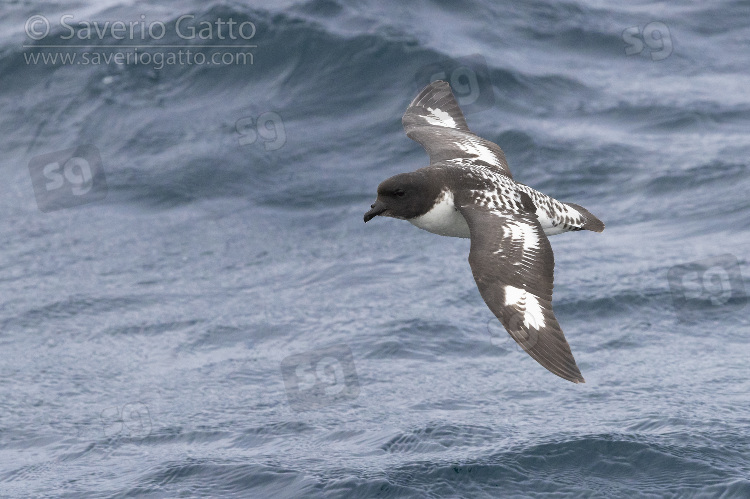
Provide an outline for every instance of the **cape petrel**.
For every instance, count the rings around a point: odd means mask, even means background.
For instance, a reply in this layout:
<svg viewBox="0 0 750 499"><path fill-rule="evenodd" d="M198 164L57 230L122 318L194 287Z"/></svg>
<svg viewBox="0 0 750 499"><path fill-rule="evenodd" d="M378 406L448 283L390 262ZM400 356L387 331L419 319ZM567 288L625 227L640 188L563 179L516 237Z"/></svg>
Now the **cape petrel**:
<svg viewBox="0 0 750 499"><path fill-rule="evenodd" d="M604 231L604 224L587 210L576 204L560 202L523 184L514 181L501 148L471 132L448 84L443 81L435 81L423 89L408 107L402 119L407 136L422 145L429 155L430 165L412 172L397 174L378 185L376 201L364 216L365 223L378 215L403 219L424 230L441 235L471 239L469 263L481 296L515 341L536 361L551 372L574 383L585 382L552 309L554 258L547 236L578 230Z"/></svg>

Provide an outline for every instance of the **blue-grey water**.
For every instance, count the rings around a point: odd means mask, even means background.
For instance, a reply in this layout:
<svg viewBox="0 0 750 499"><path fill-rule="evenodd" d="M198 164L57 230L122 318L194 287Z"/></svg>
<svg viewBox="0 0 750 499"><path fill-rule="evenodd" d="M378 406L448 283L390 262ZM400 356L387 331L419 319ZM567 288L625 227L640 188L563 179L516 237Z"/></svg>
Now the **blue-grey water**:
<svg viewBox="0 0 750 499"><path fill-rule="evenodd" d="M592 1L499 3L488 0L419 2L319 0L292 2L5 1L0 29L0 497L750 497L750 326L748 322L750 186L750 9L747 1L638 3L615 7ZM450 79L473 130L504 148L515 178L563 201L579 203L607 223L605 232L555 235L555 311L587 382L576 386L547 372L514 344L481 300L467 263L469 240L439 237L392 218L362 223L380 180L427 165L427 155L401 129L400 116L419 89L433 78Z"/></svg>

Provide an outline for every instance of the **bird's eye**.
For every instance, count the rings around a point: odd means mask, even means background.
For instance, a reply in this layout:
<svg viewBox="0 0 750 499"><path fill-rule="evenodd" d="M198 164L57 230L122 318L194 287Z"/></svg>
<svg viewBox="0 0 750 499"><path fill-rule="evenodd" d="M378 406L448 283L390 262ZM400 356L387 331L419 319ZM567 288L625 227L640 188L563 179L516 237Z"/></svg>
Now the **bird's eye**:
<svg viewBox="0 0 750 499"><path fill-rule="evenodd" d="M399 197L403 197L405 194L403 190L399 189L398 189L394 191L394 194Z"/></svg>

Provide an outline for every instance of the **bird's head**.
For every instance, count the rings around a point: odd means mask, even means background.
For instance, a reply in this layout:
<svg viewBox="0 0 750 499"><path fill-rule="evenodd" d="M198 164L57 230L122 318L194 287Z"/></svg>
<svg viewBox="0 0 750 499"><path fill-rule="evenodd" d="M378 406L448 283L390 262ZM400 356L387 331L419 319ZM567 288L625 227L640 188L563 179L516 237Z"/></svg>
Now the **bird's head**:
<svg viewBox="0 0 750 499"><path fill-rule="evenodd" d="M399 219L410 219L427 213L433 205L440 191L439 187L433 183L428 182L424 173L419 171L399 174L384 180L377 188L378 195L375 203L371 205L371 209L364 216L364 221L367 222L378 215L391 217Z"/></svg>

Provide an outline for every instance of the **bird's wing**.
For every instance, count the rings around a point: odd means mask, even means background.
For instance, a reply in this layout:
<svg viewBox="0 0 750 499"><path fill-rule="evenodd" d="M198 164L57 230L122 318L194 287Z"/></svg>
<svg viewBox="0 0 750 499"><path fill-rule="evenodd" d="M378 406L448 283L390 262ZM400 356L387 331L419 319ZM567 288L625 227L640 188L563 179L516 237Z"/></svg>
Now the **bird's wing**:
<svg viewBox="0 0 750 499"><path fill-rule="evenodd" d="M447 82L438 80L425 87L411 103L404 114L402 121L407 136L421 144L429 155L431 164L448 161L457 164L467 163L471 165L486 168L512 178L504 153L499 146L478 136L471 132Z"/></svg>
<svg viewBox="0 0 750 499"><path fill-rule="evenodd" d="M535 216L527 211L513 211L509 208L484 207L473 204L466 204L459 207L470 228L471 242L469 262L481 296L515 341L533 358L552 373L575 383L585 382L577 365L564 335L554 315L551 302L553 286L554 256L549 242Z"/></svg>

